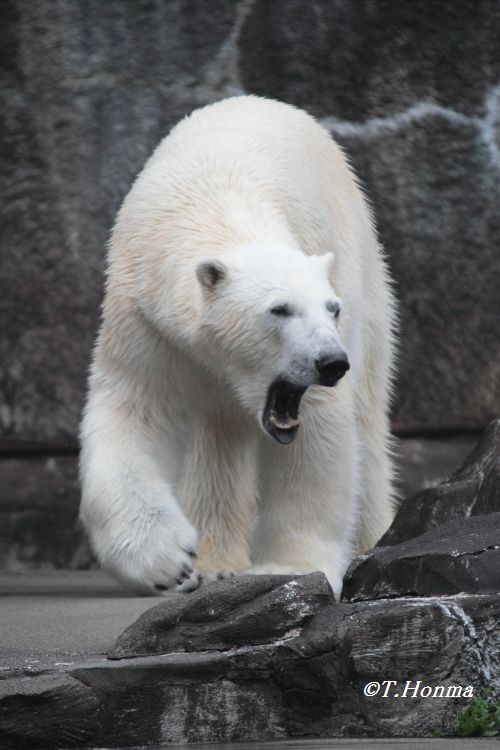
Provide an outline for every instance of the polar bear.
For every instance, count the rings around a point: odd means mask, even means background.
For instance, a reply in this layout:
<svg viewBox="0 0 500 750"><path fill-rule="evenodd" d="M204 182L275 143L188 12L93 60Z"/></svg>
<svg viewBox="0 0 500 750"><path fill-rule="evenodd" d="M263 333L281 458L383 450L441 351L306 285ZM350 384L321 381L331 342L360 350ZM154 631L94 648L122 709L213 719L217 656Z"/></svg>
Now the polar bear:
<svg viewBox="0 0 500 750"><path fill-rule="evenodd" d="M81 428L81 518L100 562L136 593L152 594L176 586L187 591L204 582L240 573L302 573L323 570L337 594L351 556L372 546L389 526L393 512L388 410L394 353L394 302L387 270L368 207L340 148L313 118L295 107L251 95L229 99L201 108L179 123L155 150L121 206L111 238L102 321L91 368L88 397Z"/></svg>

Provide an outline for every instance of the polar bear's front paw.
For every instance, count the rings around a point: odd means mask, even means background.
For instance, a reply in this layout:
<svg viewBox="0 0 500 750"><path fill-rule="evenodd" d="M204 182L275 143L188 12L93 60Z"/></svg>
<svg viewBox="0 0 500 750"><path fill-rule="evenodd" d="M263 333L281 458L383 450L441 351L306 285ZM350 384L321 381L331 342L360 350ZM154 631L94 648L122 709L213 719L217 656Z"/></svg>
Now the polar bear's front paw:
<svg viewBox="0 0 500 750"><path fill-rule="evenodd" d="M226 569L208 573L195 570L190 578L184 581L177 587L177 591L184 593L187 593L195 590L201 586L209 584L219 580L231 578L237 575L236 571L232 569Z"/></svg>
<svg viewBox="0 0 500 750"><path fill-rule="evenodd" d="M105 540L98 540L94 546L103 566L116 576L128 588L141 595L157 595L164 591L182 583L193 574L193 564L196 557L197 534L189 522L182 516L158 512L140 520L126 529L111 547Z"/></svg>

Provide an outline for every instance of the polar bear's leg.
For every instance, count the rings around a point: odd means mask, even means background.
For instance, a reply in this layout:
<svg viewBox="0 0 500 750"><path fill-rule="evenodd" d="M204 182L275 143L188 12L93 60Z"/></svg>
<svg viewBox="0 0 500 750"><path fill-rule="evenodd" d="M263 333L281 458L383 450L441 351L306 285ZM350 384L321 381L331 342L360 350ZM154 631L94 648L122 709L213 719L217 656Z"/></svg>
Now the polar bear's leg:
<svg viewBox="0 0 500 750"><path fill-rule="evenodd" d="M362 553L375 545L391 525L394 514L394 492L392 484L392 467L390 457L390 438L388 420L384 413L376 414L370 412L364 414L359 421L359 432L361 437L360 494L360 507L356 551Z"/></svg>
<svg viewBox="0 0 500 750"><path fill-rule="evenodd" d="M259 512L259 519L253 543L251 573L303 573L319 570L325 572L336 594L340 593L343 575L352 555L353 538L358 510L358 447L352 394L347 381L337 387L338 393L316 388L306 392L301 408L303 423L295 442L285 447L264 438L262 445L262 462L264 467Z"/></svg>
<svg viewBox="0 0 500 750"><path fill-rule="evenodd" d="M389 374L392 368L393 353L391 340L387 333L390 328L389 322L376 324L372 321L367 337L368 346L364 354L364 365L361 369L362 374L356 394L358 431L360 438L360 508L357 538L357 552L363 552L375 545L391 524L394 514L394 497L390 426L388 415L389 407L390 383ZM379 311L383 312L386 300L382 298L377 303Z"/></svg>
<svg viewBox="0 0 500 750"><path fill-rule="evenodd" d="M155 432L150 419L132 402L118 402L115 389L109 392L94 385L91 390L82 427L82 448L81 461L82 499L80 515L90 537L93 548L101 564L137 593L154 594L183 580L191 570L197 542L196 532L181 511L172 490L168 462L168 449Z"/></svg>
<svg viewBox="0 0 500 750"><path fill-rule="evenodd" d="M203 582L207 582L239 573L250 565L249 549L251 529L255 517L256 495L256 460L255 429L242 414L224 414L219 410L217 413L199 417L194 426L194 440L185 458L180 496L187 516L199 532L198 556L196 562L196 575L183 586L188 590Z"/></svg>

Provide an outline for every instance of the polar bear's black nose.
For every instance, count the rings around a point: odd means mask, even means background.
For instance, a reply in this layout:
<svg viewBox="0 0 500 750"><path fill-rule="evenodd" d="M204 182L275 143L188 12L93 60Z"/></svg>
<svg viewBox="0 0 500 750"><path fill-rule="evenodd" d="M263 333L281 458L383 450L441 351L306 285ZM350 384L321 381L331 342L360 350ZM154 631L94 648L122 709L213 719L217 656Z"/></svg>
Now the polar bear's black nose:
<svg viewBox="0 0 500 750"><path fill-rule="evenodd" d="M324 355L315 360L315 365L320 377L320 385L333 386L341 379L350 368L348 358L346 353L341 351L333 354Z"/></svg>

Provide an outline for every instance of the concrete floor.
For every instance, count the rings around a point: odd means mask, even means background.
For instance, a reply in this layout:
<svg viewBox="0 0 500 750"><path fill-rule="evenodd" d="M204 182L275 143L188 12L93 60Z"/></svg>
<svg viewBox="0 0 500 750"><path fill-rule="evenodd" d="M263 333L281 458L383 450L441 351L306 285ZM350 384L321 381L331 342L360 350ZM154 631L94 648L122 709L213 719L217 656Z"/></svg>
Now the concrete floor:
<svg viewBox="0 0 500 750"><path fill-rule="evenodd" d="M50 570L0 574L0 670L21 666L34 668L46 663L69 662L85 657L104 654L110 649L119 634L143 612L162 600L155 597L139 597L128 594L106 573L99 571L54 571Z"/></svg>
<svg viewBox="0 0 500 750"><path fill-rule="evenodd" d="M289 740L282 740L270 742L258 742L219 744L168 745L155 748L150 747L146 750L186 750L190 747L194 750L384 750L389 747L398 750L446 750L485 750L494 746L490 743L495 742L495 738L488 739L474 738L425 739L421 738L375 739L337 739Z"/></svg>

